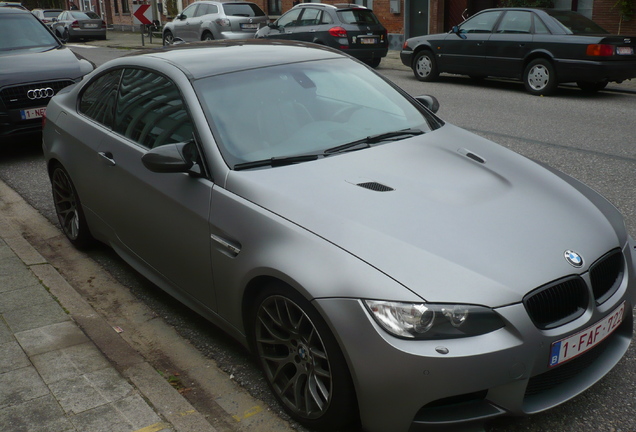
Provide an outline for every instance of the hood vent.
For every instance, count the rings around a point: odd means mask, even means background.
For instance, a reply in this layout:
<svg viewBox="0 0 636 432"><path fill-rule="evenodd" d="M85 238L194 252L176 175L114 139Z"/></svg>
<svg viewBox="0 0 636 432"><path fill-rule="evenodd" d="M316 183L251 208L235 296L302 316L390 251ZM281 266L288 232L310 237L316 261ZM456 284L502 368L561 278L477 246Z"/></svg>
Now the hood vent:
<svg viewBox="0 0 636 432"><path fill-rule="evenodd" d="M388 186L381 184L377 182L363 182L361 183L357 183L357 187L358 186L374 191L379 192L384 192L393 191L394 189Z"/></svg>

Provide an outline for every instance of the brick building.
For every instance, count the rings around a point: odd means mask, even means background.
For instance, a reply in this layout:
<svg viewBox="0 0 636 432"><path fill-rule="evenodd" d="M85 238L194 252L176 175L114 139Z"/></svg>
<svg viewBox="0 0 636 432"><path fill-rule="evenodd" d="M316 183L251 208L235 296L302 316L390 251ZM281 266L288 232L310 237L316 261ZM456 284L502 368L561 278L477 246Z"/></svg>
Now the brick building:
<svg viewBox="0 0 636 432"><path fill-rule="evenodd" d="M444 32L463 21L463 17L469 16L481 10L499 5L501 0L353 0L358 4L371 8L389 31L390 49L400 49L404 39L416 35ZM152 4L153 18L163 22L173 19L171 15L179 12L195 0L80 0L80 9L91 9L102 14L108 24L118 30L134 30L140 27L133 22L132 12L138 4ZM622 19L616 0L554 0L555 8L575 10L592 19L613 34L636 35L636 15L630 20ZM271 18L275 18L293 7L294 0L250 0L259 5ZM323 0L327 3L342 3L342 0Z"/></svg>

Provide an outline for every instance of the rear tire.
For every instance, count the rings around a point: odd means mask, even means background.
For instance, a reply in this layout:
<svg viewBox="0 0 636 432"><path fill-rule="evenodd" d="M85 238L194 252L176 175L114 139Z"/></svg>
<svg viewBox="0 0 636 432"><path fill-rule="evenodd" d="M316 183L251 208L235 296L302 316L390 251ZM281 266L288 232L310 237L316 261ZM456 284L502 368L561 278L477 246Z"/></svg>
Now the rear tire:
<svg viewBox="0 0 636 432"><path fill-rule="evenodd" d="M67 171L59 164L55 164L50 171L50 175L54 205L59 222L63 232L72 244L79 249L84 249L91 245L94 241L87 224L79 197Z"/></svg>
<svg viewBox="0 0 636 432"><path fill-rule="evenodd" d="M525 68L523 76L523 80L526 90L533 95L540 95L540 96L552 94L556 90L558 83L556 73L552 64L548 59L539 58L530 62Z"/></svg>
<svg viewBox="0 0 636 432"><path fill-rule="evenodd" d="M209 41L214 40L214 37L211 33L206 31L202 36L202 41Z"/></svg>
<svg viewBox="0 0 636 432"><path fill-rule="evenodd" d="M272 282L257 295L251 315L251 342L269 386L286 411L297 421L311 428L331 431L338 430L351 424L358 419L357 403L351 377L344 357L331 331L315 308L302 296L285 284Z"/></svg>
<svg viewBox="0 0 636 432"><path fill-rule="evenodd" d="M431 51L425 49L419 52L414 59L412 66L412 68L414 75L418 80L426 82L434 81L438 78L439 74L435 57Z"/></svg>
<svg viewBox="0 0 636 432"><path fill-rule="evenodd" d="M374 59L365 60L364 63L371 67L375 69L376 68L380 65L381 61L381 58L372 58Z"/></svg>

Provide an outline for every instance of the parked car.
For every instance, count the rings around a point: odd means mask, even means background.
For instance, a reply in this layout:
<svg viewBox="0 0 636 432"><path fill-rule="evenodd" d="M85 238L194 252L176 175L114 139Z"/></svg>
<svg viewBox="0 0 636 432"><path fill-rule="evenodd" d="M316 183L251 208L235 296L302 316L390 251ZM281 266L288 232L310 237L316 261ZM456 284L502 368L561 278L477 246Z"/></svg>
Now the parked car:
<svg viewBox="0 0 636 432"><path fill-rule="evenodd" d="M65 43L71 41L78 39L98 39L105 40L107 37L107 24L93 11L65 10L59 15L51 26L56 35Z"/></svg>
<svg viewBox="0 0 636 432"><path fill-rule="evenodd" d="M582 90L593 92L603 89L609 82L619 82L636 77L636 36L612 35L589 19L575 12L567 11L518 8L501 8L482 11L447 33L414 37L405 41L401 54L402 63L412 68L416 78L422 81L436 80L441 72L468 75L475 78L494 77L503 77L523 80L526 90L534 95L547 95L553 92L560 83L576 82Z"/></svg>
<svg viewBox="0 0 636 432"><path fill-rule="evenodd" d="M388 44L387 31L372 11L362 6L351 4L339 4L333 5L317 3L303 3L295 6L277 20L258 30L256 38L284 39L311 42L342 50L348 54L365 62L373 67L377 67L388 52Z"/></svg>
<svg viewBox="0 0 636 432"><path fill-rule="evenodd" d="M49 26L50 26L55 22L57 18L64 10L58 9L33 9L31 12L37 17L44 23Z"/></svg>
<svg viewBox="0 0 636 432"><path fill-rule="evenodd" d="M208 1L197 1L186 8L171 21L163 27L163 45L171 45L176 37L185 42L220 39L246 39L253 38L259 26L268 22L269 18L259 6L253 3L232 1L228 2Z"/></svg>
<svg viewBox="0 0 636 432"><path fill-rule="evenodd" d="M28 11L17 8L0 8L0 142L6 142L8 138L16 135L37 133L41 132L42 116L51 97L63 88L81 80L84 75L93 70L94 65L65 47L56 39L41 21Z"/></svg>
<svg viewBox="0 0 636 432"><path fill-rule="evenodd" d="M53 201L63 231L73 244L85 248L94 238L112 246L132 267L253 350L275 395L293 418L314 429L337 430L360 417L364 431L407 431L411 428L541 411L566 401L596 383L617 364L630 345L636 286L636 246L615 206L578 181L441 120L428 109L436 106L433 96L414 99L366 66L339 51L302 42L250 40L183 44L126 56L105 63L79 84L60 93L49 103L43 137L44 154L52 183Z"/></svg>
<svg viewBox="0 0 636 432"><path fill-rule="evenodd" d="M27 8L23 6L20 2L0 2L0 7L10 7L24 10L28 10Z"/></svg>

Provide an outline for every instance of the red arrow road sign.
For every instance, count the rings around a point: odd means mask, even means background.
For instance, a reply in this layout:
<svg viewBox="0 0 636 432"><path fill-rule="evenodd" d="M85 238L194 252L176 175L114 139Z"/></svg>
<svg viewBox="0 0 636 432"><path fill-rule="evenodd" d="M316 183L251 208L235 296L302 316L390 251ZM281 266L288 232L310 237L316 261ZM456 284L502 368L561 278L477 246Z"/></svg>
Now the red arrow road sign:
<svg viewBox="0 0 636 432"><path fill-rule="evenodd" d="M144 4L139 5L133 5L133 19L135 24L141 24L148 25L152 23L150 5Z"/></svg>

